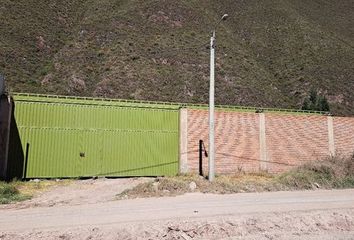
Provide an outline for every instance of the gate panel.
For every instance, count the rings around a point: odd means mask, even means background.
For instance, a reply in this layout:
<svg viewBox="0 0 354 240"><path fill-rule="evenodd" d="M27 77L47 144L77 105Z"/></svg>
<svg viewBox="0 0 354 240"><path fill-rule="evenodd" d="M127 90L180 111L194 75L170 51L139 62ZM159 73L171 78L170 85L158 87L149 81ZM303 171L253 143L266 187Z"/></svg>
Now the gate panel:
<svg viewBox="0 0 354 240"><path fill-rule="evenodd" d="M179 124L179 112L177 107L166 109L166 106L144 104L140 107L135 103L128 107L126 102L82 99L73 99L38 96L31 96L15 95L15 116L23 152L22 156L28 160L26 172L26 178L36 178L98 176L150 176L173 175L178 174ZM25 156L27 143L29 147L28 156Z"/></svg>
<svg viewBox="0 0 354 240"><path fill-rule="evenodd" d="M79 131L74 130L39 128L28 128L20 127L20 133L25 160L27 157L27 165L26 178L42 178L65 177L78 177L81 173L77 144L79 136ZM26 156L26 152L27 142L28 144L28 156Z"/></svg>
<svg viewBox="0 0 354 240"><path fill-rule="evenodd" d="M175 175L178 170L178 146L178 136L177 132L173 133L161 132L150 132L128 131L108 131L104 133L104 144L105 148L102 166L102 175L109 176L148 176L171 175Z"/></svg>
<svg viewBox="0 0 354 240"><path fill-rule="evenodd" d="M102 153L103 149L102 140L102 135L101 131L92 130L90 131L81 131L80 135L79 146L79 150L77 154L79 161L81 171L80 176L84 177L93 176L97 176L101 175L102 159Z"/></svg>

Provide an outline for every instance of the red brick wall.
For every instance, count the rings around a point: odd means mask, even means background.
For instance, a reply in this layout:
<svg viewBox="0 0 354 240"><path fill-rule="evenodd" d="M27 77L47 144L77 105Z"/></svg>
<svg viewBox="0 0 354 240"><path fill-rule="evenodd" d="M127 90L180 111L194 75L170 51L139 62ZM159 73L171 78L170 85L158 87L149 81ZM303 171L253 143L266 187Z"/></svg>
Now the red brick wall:
<svg viewBox="0 0 354 240"><path fill-rule="evenodd" d="M288 169L293 166L300 165L306 162L321 159L329 155L328 131L327 120L327 116L307 115L273 114L271 113L266 115L266 139L267 149L268 171L274 173L281 172Z"/></svg>
<svg viewBox="0 0 354 240"><path fill-rule="evenodd" d="M275 173L281 172L293 167L309 161L314 161L322 159L329 155L329 144L327 116L315 115L301 115L278 113L265 113L265 120L266 152L266 159L262 163L266 168L268 172ZM260 158L260 118L258 113L246 113L227 111L216 111L215 116L215 139L216 151L215 160L216 174L224 173L229 174L235 173L241 170L248 172L256 172L260 170L261 163ZM188 167L190 172L197 172L199 167L199 139L203 140L208 150L208 111L188 109ZM339 118L335 117L333 121L335 146L336 151L347 154L354 152L354 118ZM204 173L207 173L207 158L203 157L203 165Z"/></svg>
<svg viewBox="0 0 354 240"><path fill-rule="evenodd" d="M334 137L336 153L338 154L347 156L354 153L354 118L340 117L334 117L333 124Z"/></svg>
<svg viewBox="0 0 354 240"><path fill-rule="evenodd" d="M255 172L259 170L259 115L252 113L226 112L215 111L215 145L216 149L215 156L215 165L216 173L234 173L240 170ZM199 161L199 139L203 140L208 150L208 111L204 110L192 110L188 109L188 169L194 172L198 171ZM204 162L203 166L204 172L207 172L207 163L208 159L204 157Z"/></svg>

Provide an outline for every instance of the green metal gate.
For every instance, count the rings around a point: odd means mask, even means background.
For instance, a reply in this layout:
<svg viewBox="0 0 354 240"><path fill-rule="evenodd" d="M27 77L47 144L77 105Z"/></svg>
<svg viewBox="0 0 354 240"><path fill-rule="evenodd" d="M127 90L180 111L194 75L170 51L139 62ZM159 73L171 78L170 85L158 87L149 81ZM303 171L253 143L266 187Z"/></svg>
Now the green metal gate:
<svg viewBox="0 0 354 240"><path fill-rule="evenodd" d="M20 94L15 94L14 98L15 106L15 119L19 134L24 158L24 171L27 178L79 177L84 176L150 176L173 175L178 174L179 122L179 105L132 102L113 100L94 99Z"/></svg>

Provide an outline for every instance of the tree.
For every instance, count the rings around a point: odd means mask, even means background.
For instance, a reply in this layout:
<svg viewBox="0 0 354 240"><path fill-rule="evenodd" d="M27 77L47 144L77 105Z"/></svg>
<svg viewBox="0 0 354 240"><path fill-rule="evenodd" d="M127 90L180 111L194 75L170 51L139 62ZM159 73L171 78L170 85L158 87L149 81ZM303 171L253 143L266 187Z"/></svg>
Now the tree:
<svg viewBox="0 0 354 240"><path fill-rule="evenodd" d="M306 98L303 103L302 107L300 108L303 110L310 110L310 104L308 99Z"/></svg>
<svg viewBox="0 0 354 240"><path fill-rule="evenodd" d="M4 76L0 73L0 96L5 93L5 80Z"/></svg>
<svg viewBox="0 0 354 240"><path fill-rule="evenodd" d="M329 108L329 104L325 96L321 96L318 102L319 107L320 111L327 111L331 110Z"/></svg>
<svg viewBox="0 0 354 240"><path fill-rule="evenodd" d="M301 108L303 110L325 111L330 111L330 109L328 101L326 97L324 96L319 95L317 91L313 89L311 89L308 97L305 98Z"/></svg>

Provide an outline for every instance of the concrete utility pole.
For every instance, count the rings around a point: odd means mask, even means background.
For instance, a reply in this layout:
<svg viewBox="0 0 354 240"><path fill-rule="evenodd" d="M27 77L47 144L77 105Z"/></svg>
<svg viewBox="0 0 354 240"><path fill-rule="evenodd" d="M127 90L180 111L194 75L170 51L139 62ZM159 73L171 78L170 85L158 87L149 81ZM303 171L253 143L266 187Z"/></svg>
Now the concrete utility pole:
<svg viewBox="0 0 354 240"><path fill-rule="evenodd" d="M215 102L214 98L215 88L215 42L216 38L215 35L216 29L220 22L225 20L228 18L228 14L224 14L220 20L215 26L213 30L212 35L210 42L210 82L209 105L209 164L208 162L209 169L208 178L211 183L214 180L215 176L215 136L214 132L215 127L214 120L214 108Z"/></svg>

